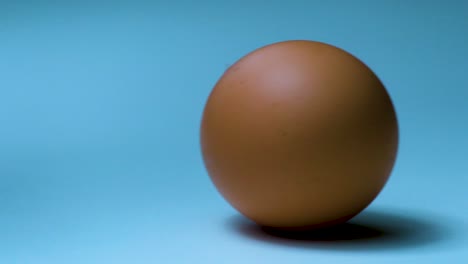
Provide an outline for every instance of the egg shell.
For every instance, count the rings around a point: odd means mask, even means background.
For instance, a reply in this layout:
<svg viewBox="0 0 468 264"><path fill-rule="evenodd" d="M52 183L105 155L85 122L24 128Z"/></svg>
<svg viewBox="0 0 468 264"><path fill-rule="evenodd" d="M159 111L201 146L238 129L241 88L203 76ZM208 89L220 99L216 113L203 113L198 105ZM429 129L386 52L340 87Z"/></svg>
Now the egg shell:
<svg viewBox="0 0 468 264"><path fill-rule="evenodd" d="M360 60L342 49L322 42L302 40L292 40L271 44L253 51L242 58L225 71L214 87L206 103L201 124L200 136L203 160L209 176L219 192L232 206L245 216L263 226L286 229L309 229L333 225L347 221L367 207L377 196L389 178L396 159L398 144L398 124L394 106L386 89L374 72Z"/></svg>

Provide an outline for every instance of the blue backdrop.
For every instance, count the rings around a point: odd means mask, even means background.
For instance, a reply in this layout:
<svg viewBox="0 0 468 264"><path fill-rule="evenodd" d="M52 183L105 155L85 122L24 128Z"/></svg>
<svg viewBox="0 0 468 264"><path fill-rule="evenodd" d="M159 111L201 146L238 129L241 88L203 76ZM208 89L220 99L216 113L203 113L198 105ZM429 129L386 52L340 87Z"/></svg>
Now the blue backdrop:
<svg viewBox="0 0 468 264"><path fill-rule="evenodd" d="M10 264L99 263L437 263L461 263L468 258L468 150L468 15L468 1L299 1L155 1L81 1L56 3L52 1L0 1L0 263ZM258 230L234 211L214 189L202 164L199 145L199 125L204 103L213 85L228 66L250 51L267 44L288 39L307 39L327 42L349 51L367 63L382 79L394 101L400 124L401 141L398 159L390 181L376 201L349 225L333 234L294 240L271 236Z"/></svg>

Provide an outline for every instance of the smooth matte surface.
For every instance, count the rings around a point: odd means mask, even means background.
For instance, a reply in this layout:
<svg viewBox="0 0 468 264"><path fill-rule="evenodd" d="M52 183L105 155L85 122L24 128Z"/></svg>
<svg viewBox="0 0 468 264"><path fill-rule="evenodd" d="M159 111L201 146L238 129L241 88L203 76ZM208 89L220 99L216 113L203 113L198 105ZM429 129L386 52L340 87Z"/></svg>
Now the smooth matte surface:
<svg viewBox="0 0 468 264"><path fill-rule="evenodd" d="M404 1L290 1L193 2L184 1L125 2L93 1L88 3L56 4L51 1L1 1L0 11L0 263L40 264L97 263L253 263L289 263L461 263L468 258L468 222L467 115L468 5L462 1L427 1L423 4ZM399 157L390 181L373 205L340 232L333 232L327 237L321 234L290 240L260 232L238 217L214 189L202 165L199 146L199 124L204 102L217 79L229 65L250 50L277 41L296 38L320 40L345 48L365 61L382 79L393 99L399 116L401 137Z"/></svg>

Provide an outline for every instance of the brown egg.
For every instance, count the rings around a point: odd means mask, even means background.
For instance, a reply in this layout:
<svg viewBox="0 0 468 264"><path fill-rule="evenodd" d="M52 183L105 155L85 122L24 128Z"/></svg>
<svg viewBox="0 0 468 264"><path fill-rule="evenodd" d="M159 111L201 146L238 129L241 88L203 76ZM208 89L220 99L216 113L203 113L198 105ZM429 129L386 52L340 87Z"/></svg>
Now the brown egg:
<svg viewBox="0 0 468 264"><path fill-rule="evenodd" d="M201 126L201 144L204 163L213 183L226 200L243 215L263 226L287 229L307 229L327 226L347 221L367 207L383 188L392 170L396 158L398 143L398 127L395 111L389 95L378 77L360 60L343 50L325 43L309 41L285 41L260 48L242 58L228 69L219 80L209 96L204 111Z"/></svg>

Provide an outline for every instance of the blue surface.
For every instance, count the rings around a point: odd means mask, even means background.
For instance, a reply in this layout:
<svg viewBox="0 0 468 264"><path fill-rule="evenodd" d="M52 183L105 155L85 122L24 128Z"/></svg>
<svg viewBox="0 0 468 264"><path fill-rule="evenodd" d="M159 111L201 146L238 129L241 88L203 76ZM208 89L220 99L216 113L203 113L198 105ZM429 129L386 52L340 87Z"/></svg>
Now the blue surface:
<svg viewBox="0 0 468 264"><path fill-rule="evenodd" d="M326 1L211 1L187 1L150 1L59 3L48 1L1 1L0 9L0 263L10 264L99 263L465 263L468 259L468 104L468 1ZM226 68L246 53L263 45L288 39L307 39L323 41L342 47L360 58L375 70L387 87L394 101L400 122L401 142L397 163L390 180L378 199L349 225L338 233L312 239L294 240L272 236L260 231L240 217L218 194L209 180L201 160L198 138L199 121L205 101L212 87Z"/></svg>

